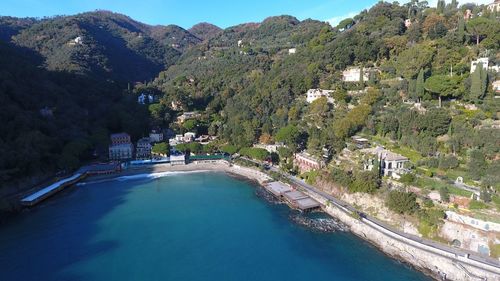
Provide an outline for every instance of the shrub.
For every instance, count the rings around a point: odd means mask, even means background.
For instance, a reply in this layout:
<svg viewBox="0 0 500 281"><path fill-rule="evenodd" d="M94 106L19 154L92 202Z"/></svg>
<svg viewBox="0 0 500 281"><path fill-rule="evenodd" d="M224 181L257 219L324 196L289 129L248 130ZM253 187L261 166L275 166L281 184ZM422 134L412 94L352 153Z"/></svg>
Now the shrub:
<svg viewBox="0 0 500 281"><path fill-rule="evenodd" d="M449 194L449 190L446 186L442 186L444 187L441 187L439 191L441 199L444 202L449 202L450 198Z"/></svg>
<svg viewBox="0 0 500 281"><path fill-rule="evenodd" d="M419 209L419 205L416 201L416 197L415 193L410 193L398 191L391 191L388 196L386 203L389 208L390 209L400 214L413 214Z"/></svg>
<svg viewBox="0 0 500 281"><path fill-rule="evenodd" d="M400 179L401 182L406 184L410 184L414 182L415 181L415 177L414 174L410 173L406 173L408 174L403 174Z"/></svg>
<svg viewBox="0 0 500 281"><path fill-rule="evenodd" d="M488 205L482 202L476 200L472 200L469 204L469 209L472 210L487 209L488 207Z"/></svg>
<svg viewBox="0 0 500 281"><path fill-rule="evenodd" d="M225 152L231 155L232 155L238 152L239 148L233 145L225 145L220 148L220 150L223 152Z"/></svg>
<svg viewBox="0 0 500 281"><path fill-rule="evenodd" d="M451 155L452 156L448 156L440 157L439 162L439 168L442 169L451 169L455 168L459 166L459 162L457 158L455 156Z"/></svg>

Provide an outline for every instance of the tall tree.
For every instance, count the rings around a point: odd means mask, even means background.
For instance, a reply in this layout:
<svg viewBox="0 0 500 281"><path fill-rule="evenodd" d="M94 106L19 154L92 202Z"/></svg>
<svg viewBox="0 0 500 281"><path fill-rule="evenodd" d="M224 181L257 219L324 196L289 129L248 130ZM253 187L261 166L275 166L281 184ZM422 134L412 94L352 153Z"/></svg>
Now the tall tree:
<svg viewBox="0 0 500 281"><path fill-rule="evenodd" d="M446 5L445 1L443 0L438 0L437 5L437 12L441 14L444 13Z"/></svg>
<svg viewBox="0 0 500 281"><path fill-rule="evenodd" d="M477 100L483 98L486 92L487 88L487 72L484 68L481 62L476 67L475 71L471 74L471 81L470 94L469 96L471 100Z"/></svg>
<svg viewBox="0 0 500 281"><path fill-rule="evenodd" d="M487 18L483 17L477 17L472 19L467 22L467 30L475 40L478 46L482 38L487 36L490 32L496 28L496 23L493 21Z"/></svg>
<svg viewBox="0 0 500 281"><path fill-rule="evenodd" d="M439 108L442 104L442 97L448 97L452 96L456 97L462 94L463 89L462 88L462 78L459 76L455 76L451 77L447 75L435 75L428 78L425 82L425 89L430 92L438 96L439 100Z"/></svg>

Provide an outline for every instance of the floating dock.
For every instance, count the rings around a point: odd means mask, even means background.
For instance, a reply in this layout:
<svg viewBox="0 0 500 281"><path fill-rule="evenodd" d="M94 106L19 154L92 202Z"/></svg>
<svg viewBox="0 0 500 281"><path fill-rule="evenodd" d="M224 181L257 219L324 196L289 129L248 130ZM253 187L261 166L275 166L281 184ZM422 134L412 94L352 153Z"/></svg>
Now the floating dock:
<svg viewBox="0 0 500 281"><path fill-rule="evenodd" d="M320 204L318 202L302 192L295 190L290 186L280 182L271 182L264 185L265 189L272 193L276 197L286 202L293 208L298 209L302 211L306 211L314 209L320 207Z"/></svg>

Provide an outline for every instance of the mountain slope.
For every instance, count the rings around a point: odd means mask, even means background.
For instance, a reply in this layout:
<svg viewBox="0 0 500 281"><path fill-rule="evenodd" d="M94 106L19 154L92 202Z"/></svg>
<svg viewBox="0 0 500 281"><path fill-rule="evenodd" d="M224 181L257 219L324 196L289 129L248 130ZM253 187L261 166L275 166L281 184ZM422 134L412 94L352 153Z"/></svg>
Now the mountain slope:
<svg viewBox="0 0 500 281"><path fill-rule="evenodd" d="M126 16L105 11L98 11L69 16L57 17L35 21L11 18L0 18L0 38L5 40L10 38L14 44L31 49L39 53L44 57L47 70L64 70L95 75L119 81L142 81L152 78L160 71L175 63L183 50L200 42L198 38L179 27L174 26L162 27L154 27L137 22Z"/></svg>
<svg viewBox="0 0 500 281"><path fill-rule="evenodd" d="M212 38L222 31L222 29L214 25L209 23L203 22L204 23L199 23L193 26L188 30L190 33L203 40L211 39Z"/></svg>

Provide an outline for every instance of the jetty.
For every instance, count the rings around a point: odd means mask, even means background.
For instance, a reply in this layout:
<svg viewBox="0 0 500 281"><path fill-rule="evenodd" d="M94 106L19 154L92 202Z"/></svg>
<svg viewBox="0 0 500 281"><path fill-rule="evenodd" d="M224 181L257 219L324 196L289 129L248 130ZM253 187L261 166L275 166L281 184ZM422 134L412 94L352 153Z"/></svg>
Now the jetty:
<svg viewBox="0 0 500 281"><path fill-rule="evenodd" d="M21 199L21 203L22 205L30 207L35 205L47 198L64 189L69 186L73 185L83 179L89 175L98 175L109 174L117 172L121 169L119 163L99 163L101 164L96 164L85 166L81 168L71 176L57 181L27 196Z"/></svg>
<svg viewBox="0 0 500 281"><path fill-rule="evenodd" d="M79 181L85 177L87 173L76 173L70 177L60 180L22 199L21 203L26 206L32 206L47 198L68 186L73 184Z"/></svg>
<svg viewBox="0 0 500 281"><path fill-rule="evenodd" d="M320 207L320 204L318 202L302 192L294 189L290 186L278 181L274 182L270 182L264 185L263 187L279 199L284 201L291 207L298 210L303 211L307 211L315 209Z"/></svg>

